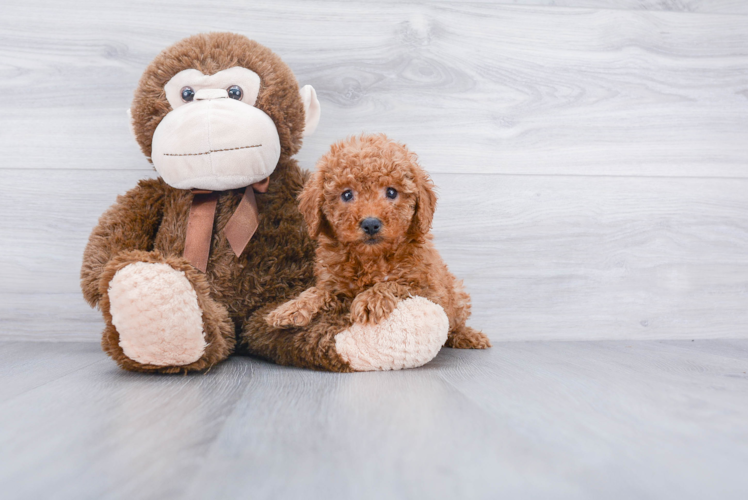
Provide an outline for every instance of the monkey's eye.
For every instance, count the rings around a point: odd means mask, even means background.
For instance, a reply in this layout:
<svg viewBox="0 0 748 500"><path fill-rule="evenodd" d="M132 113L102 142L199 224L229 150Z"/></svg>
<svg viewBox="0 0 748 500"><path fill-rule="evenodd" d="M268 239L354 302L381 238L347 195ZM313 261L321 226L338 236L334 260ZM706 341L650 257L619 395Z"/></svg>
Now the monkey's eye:
<svg viewBox="0 0 748 500"><path fill-rule="evenodd" d="M397 190L391 187L389 187L388 189L387 187L386 194L387 198L392 199L398 198L397 197L398 193Z"/></svg>
<svg viewBox="0 0 748 500"><path fill-rule="evenodd" d="M354 196L352 190L348 189L341 194L341 198L344 202L348 202L352 200Z"/></svg>
<svg viewBox="0 0 748 500"><path fill-rule="evenodd" d="M191 87L187 86L186 86L181 89L181 97L184 102L191 102L194 98L195 92Z"/></svg>
<svg viewBox="0 0 748 500"><path fill-rule="evenodd" d="M233 85L227 89L228 95L229 97L233 99L240 100L242 99L243 93L242 88L237 85Z"/></svg>

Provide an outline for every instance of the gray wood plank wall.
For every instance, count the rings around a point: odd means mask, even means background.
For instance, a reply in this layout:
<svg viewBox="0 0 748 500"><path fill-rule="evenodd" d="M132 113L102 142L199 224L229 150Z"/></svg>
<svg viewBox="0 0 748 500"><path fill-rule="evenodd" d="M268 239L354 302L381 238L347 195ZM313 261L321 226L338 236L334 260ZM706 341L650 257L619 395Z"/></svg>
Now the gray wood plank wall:
<svg viewBox="0 0 748 500"><path fill-rule="evenodd" d="M533 339L622 339L735 338L748 336L748 2L680 0L532 0L497 2L343 2L259 1L255 2L175 1L124 2L77 0L73 2L31 1L0 4L0 330L2 339L96 340L103 325L98 313L87 308L77 287L80 258L90 229L116 196L154 173L130 136L125 112L143 69L160 50L185 36L203 31L236 31L264 43L281 55L303 84L312 84L319 93L324 113L317 133L307 139L298 159L308 169L333 141L359 132L384 132L412 146L441 189L434 230L438 245L454 272L464 278L474 300L474 325L484 329L494 341Z"/></svg>

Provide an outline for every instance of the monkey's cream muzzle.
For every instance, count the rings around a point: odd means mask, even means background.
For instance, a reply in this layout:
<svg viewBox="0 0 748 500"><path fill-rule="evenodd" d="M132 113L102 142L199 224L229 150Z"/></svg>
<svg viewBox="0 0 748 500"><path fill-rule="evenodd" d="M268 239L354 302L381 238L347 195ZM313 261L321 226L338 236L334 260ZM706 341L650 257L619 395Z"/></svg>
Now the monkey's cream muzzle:
<svg viewBox="0 0 748 500"><path fill-rule="evenodd" d="M280 157L281 147L277 130L271 118L261 110L238 100L230 99L226 89L197 89L193 101L180 106L166 115L156 129L153 138L151 159L156 169L167 184L179 189L196 189L218 191L245 187L268 177L274 170Z"/></svg>
<svg viewBox="0 0 748 500"><path fill-rule="evenodd" d="M174 188L194 191L187 226L184 253L184 257L198 269L206 273L219 191L246 188L243 196L232 216L223 228L223 232L234 253L239 257L259 225L259 214L254 192L265 193L268 188L269 177L276 167L281 153L280 139L275 124L265 112L255 106L259 93L261 81L256 73L244 67L233 67L208 76L195 69L186 69L173 76L164 87L166 98L172 109L161 121L153 134L151 157L154 166L165 182ZM306 86L299 90L305 113L304 134L310 134L316 128L321 112L314 88Z"/></svg>

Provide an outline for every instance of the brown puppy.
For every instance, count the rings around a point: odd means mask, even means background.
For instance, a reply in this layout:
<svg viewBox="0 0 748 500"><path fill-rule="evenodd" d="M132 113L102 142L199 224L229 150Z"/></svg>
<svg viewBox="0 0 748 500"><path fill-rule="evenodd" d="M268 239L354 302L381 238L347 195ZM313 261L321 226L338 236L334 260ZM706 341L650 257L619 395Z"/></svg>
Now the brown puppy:
<svg viewBox="0 0 748 500"><path fill-rule="evenodd" d="M422 296L441 306L449 318L449 332L446 346L458 348L488 348L491 342L484 334L465 325L470 313L470 298L459 281L448 270L433 244L430 229L436 203L433 182L417 162L417 156L402 144L390 140L384 135L364 135L339 142L318 162L316 171L299 196L301 210L311 236L319 241L315 265L316 285L268 314L266 320L273 327L306 326L319 311L338 303L349 304L352 322L377 324L395 309L399 301L412 296Z"/></svg>

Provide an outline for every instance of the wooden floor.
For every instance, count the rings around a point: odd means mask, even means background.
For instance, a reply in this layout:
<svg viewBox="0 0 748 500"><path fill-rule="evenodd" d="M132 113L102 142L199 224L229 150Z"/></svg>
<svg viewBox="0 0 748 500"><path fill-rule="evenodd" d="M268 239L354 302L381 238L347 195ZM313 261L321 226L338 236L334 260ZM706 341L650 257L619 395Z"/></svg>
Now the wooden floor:
<svg viewBox="0 0 748 500"><path fill-rule="evenodd" d="M0 1L0 186L0 340L97 340L103 327L99 312L91 311L81 298L78 281L81 256L92 227L115 198L154 173L129 132L126 112L144 68L161 50L185 36L206 31L231 31L247 35L276 51L290 66L301 83L315 86L323 108L317 133L306 138L297 159L308 170L333 142L359 132L383 132L410 145L433 176L441 195L434 221L435 242L452 270L463 279L474 300L474 325L485 330L493 340L541 340L744 338L748 337L748 2L743 0L515 0L481 1L254 0L250 2L159 0Z"/></svg>
<svg viewBox="0 0 748 500"><path fill-rule="evenodd" d="M147 376L120 371L93 343L0 343L0 490L2 499L214 498L433 499L561 498L578 499L745 499L748 492L748 340L675 341L512 342L481 352L444 349L434 361L423 368L399 372L346 374L321 373L281 367L246 357L234 357L206 374L186 376Z"/></svg>
<svg viewBox="0 0 748 500"><path fill-rule="evenodd" d="M252 1L116 0L0 1L0 393L0 499L298 498L601 499L748 499L748 2L743 0L526 0L472 1L258 0ZM488 333L496 347L486 352L445 351L423 369L394 373L336 375L285 368L238 356L202 376L147 376L121 372L98 348L103 319L82 301L78 278L83 247L100 214L140 179L155 175L129 132L126 112L142 72L159 51L187 35L209 31L234 31L276 50L302 83L315 86L322 105L321 123L297 156L308 170L333 141L362 132L384 132L412 147L440 189L433 231L438 249L474 298L472 324Z"/></svg>

